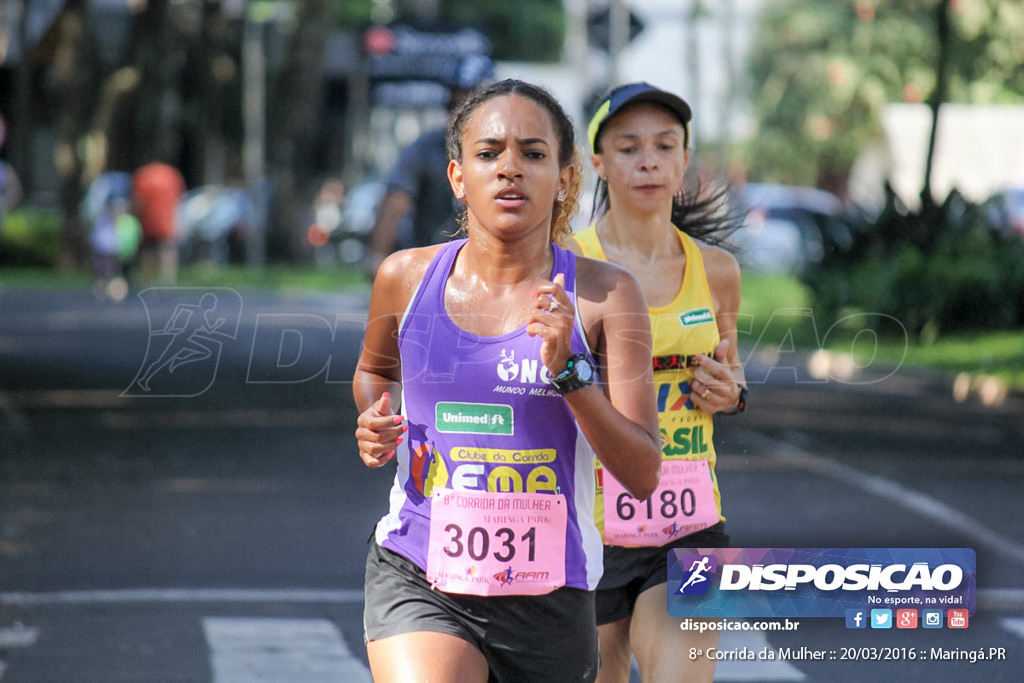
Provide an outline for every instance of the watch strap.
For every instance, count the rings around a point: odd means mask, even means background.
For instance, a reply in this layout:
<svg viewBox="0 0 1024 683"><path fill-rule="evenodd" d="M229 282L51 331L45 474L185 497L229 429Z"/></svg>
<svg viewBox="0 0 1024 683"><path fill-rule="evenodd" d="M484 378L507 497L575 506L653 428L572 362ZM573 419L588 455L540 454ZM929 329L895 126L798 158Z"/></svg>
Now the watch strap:
<svg viewBox="0 0 1024 683"><path fill-rule="evenodd" d="M584 388L592 384L592 378L585 379L580 376L578 369L579 362L590 363L585 354L576 354L567 361L566 368L556 376L551 379L551 384L560 394L564 395Z"/></svg>
<svg viewBox="0 0 1024 683"><path fill-rule="evenodd" d="M720 414L729 415L733 415L741 413L745 411L748 393L748 389L746 385L739 384L740 393L739 394L736 406L732 410L723 412Z"/></svg>

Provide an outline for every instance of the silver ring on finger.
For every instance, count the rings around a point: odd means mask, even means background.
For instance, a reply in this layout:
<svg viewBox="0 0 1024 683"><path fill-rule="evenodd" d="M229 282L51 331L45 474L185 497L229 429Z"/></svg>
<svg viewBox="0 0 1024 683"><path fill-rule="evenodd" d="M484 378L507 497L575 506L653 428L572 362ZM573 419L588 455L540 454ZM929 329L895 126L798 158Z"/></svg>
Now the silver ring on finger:
<svg viewBox="0 0 1024 683"><path fill-rule="evenodd" d="M559 302L556 300L552 299L550 305L548 309L549 312L553 312L559 308L560 306Z"/></svg>

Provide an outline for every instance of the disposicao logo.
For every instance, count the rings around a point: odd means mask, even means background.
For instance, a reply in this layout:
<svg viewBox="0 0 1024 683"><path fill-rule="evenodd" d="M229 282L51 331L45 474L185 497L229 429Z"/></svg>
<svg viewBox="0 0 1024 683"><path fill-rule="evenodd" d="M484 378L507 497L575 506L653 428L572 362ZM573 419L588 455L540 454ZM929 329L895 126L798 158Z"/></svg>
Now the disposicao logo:
<svg viewBox="0 0 1024 683"><path fill-rule="evenodd" d="M688 555L680 558L681 565L686 569L683 582L677 590L679 595L701 595L707 592L710 586L709 575L716 572L718 565L718 559L711 555Z"/></svg>
<svg viewBox="0 0 1024 683"><path fill-rule="evenodd" d="M958 608L968 615L973 613L976 596L976 559L973 549L953 548L683 548L670 551L668 573L669 614L676 617L844 617L849 619L858 612L872 617L870 627L886 628L874 620L875 614L894 609ZM856 620L850 627L860 627Z"/></svg>

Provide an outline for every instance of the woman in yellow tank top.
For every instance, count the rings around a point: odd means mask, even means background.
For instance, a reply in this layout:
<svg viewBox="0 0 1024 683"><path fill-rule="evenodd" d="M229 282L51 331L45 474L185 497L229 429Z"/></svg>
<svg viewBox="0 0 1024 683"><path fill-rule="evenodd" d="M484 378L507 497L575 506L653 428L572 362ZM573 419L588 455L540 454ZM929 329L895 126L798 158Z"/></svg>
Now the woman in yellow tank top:
<svg viewBox="0 0 1024 683"><path fill-rule="evenodd" d="M591 159L599 178L594 224L574 234L577 253L622 265L638 277L648 305L653 336L653 362L663 452L662 483L650 499L635 500L607 473L599 472L596 513L605 540L605 572L598 589L597 611L602 665L597 683L627 683L632 653L637 659L645 682L712 681L715 661L708 658L690 659L690 649L716 647L718 631L682 631L666 611L667 550L674 547L719 547L728 545L715 466L716 456L712 439L713 414L741 412L746 400L743 371L738 355L736 321L740 299L740 269L734 256L714 243L731 227L731 215L721 211L722 192L703 198L685 193L683 179L689 160L690 107L680 97L645 83L633 83L611 90L594 115L587 132L593 152Z"/></svg>

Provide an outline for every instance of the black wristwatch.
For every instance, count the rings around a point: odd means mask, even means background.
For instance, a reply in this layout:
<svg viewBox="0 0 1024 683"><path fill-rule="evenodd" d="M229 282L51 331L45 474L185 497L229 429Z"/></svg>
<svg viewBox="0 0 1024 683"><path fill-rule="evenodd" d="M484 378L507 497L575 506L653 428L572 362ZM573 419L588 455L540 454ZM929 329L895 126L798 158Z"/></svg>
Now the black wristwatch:
<svg viewBox="0 0 1024 683"><path fill-rule="evenodd" d="M748 390L745 385L739 384L740 391L737 404L731 411L721 413L725 415L735 415L744 412L747 400Z"/></svg>
<svg viewBox="0 0 1024 683"><path fill-rule="evenodd" d="M592 364L584 354L576 354L569 359L565 369L551 380L552 386L562 395L585 388L593 383L594 371Z"/></svg>

